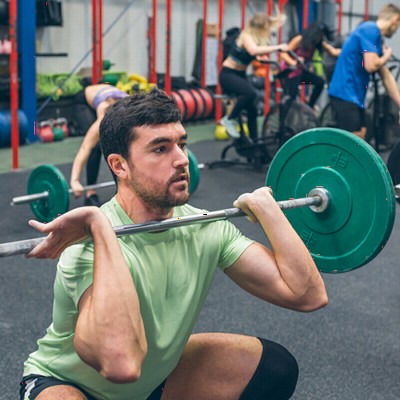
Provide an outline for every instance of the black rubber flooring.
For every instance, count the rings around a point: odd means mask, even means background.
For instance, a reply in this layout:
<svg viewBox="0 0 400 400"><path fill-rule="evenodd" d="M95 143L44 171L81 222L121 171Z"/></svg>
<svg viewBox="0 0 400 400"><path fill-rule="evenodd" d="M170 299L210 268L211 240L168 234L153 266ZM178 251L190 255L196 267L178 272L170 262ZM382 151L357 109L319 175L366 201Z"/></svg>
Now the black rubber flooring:
<svg viewBox="0 0 400 400"><path fill-rule="evenodd" d="M217 275L195 330L200 331L222 331L261 336L278 342L287 347L297 358L300 368L300 376L294 400L400 400L400 311L399 224L397 220L389 242L378 257L362 268L342 275L324 275L330 301L328 306L314 313L304 314L279 308L252 297L240 289L221 273ZM0 259L0 400L18 399L18 383L21 377L23 363L28 354L36 348L36 340L42 336L51 320L52 288L56 262L49 260L27 260L21 256ZM264 184L266 172L256 172L249 168L230 167L202 171L200 184L190 201L193 205L212 210L231 207L232 203L241 193L251 191ZM36 233L27 225L28 219L33 218L28 205L9 207L11 197L24 194L29 171L9 173L0 175L0 209L1 221L0 242L5 242L35 237ZM192 144L191 148L200 162L216 159L223 144L210 141ZM237 219L233 222L246 234L259 241L266 242L258 226L252 224L245 219ZM101 171L101 181L111 180L107 169L104 165ZM111 198L113 189L104 189L101 194L102 199ZM58 166L69 178L70 164ZM72 200L71 207L81 206L81 201Z"/></svg>

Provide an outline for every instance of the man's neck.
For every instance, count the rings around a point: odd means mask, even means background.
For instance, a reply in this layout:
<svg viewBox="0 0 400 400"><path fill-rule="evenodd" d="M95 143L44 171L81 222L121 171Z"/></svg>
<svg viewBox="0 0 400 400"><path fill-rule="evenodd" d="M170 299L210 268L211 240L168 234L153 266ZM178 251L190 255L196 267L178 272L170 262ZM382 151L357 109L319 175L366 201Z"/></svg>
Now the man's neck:
<svg viewBox="0 0 400 400"><path fill-rule="evenodd" d="M383 19L379 19L378 17L378 20L376 22L378 28L382 36L384 36L385 31L386 33L387 28L390 23L391 22Z"/></svg>
<svg viewBox="0 0 400 400"><path fill-rule="evenodd" d="M158 221L173 217L174 208L158 208L149 205L143 202L134 192L130 191L123 191L121 192L119 187L116 197L118 202L125 212L134 223L141 223L151 221Z"/></svg>

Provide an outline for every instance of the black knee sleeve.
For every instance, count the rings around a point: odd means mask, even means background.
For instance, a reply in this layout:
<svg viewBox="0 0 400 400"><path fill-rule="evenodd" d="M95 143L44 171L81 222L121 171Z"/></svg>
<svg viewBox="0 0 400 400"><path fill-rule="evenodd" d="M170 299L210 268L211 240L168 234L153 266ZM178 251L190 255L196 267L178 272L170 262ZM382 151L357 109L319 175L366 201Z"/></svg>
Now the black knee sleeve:
<svg viewBox="0 0 400 400"><path fill-rule="evenodd" d="M297 382L299 371L297 362L291 353L282 346L274 342L261 338L259 338L263 346L263 350L260 362L252 378L241 395L240 400L287 400L293 395Z"/></svg>

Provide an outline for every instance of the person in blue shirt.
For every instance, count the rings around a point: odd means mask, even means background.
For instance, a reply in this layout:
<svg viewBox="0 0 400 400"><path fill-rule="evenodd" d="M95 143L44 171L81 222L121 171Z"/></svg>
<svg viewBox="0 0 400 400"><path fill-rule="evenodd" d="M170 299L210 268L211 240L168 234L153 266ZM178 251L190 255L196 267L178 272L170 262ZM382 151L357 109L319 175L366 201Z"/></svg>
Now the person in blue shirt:
<svg viewBox="0 0 400 400"><path fill-rule="evenodd" d="M376 22L363 22L352 32L344 44L335 68L328 92L331 99L332 107L337 119L338 127L353 133L364 139L366 134L365 99L371 73L378 71L389 96L393 99L397 106L400 107L400 94L395 79L385 65L392 55L392 49L382 45L383 37L391 38L400 26L400 8L393 4L387 4L381 9Z"/></svg>

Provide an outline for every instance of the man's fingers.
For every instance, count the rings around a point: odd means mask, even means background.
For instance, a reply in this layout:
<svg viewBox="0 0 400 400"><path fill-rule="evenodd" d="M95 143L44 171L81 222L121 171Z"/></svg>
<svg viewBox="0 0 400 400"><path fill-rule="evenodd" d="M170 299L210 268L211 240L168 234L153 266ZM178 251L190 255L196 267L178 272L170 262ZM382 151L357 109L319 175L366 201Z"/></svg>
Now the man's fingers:
<svg viewBox="0 0 400 400"><path fill-rule="evenodd" d="M51 229L50 227L49 229L49 224L41 223L35 220L29 220L28 223L29 225L40 232L44 233L48 233Z"/></svg>

